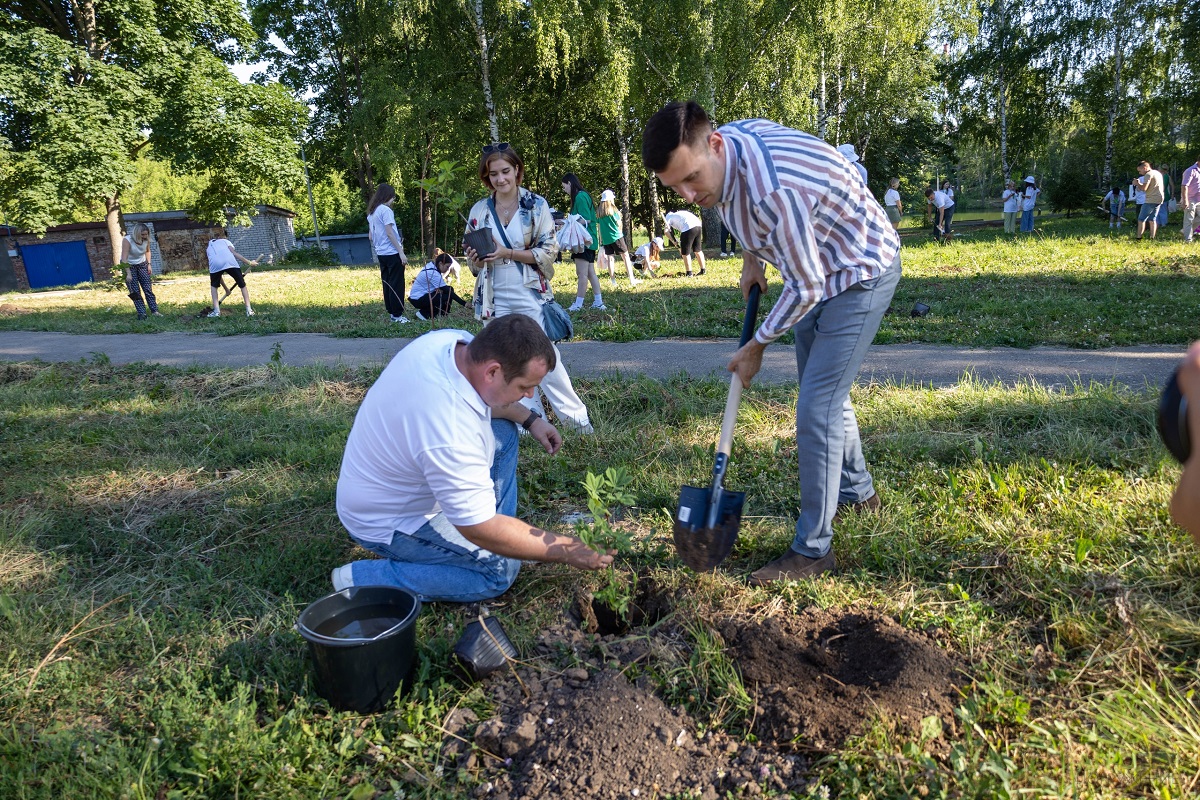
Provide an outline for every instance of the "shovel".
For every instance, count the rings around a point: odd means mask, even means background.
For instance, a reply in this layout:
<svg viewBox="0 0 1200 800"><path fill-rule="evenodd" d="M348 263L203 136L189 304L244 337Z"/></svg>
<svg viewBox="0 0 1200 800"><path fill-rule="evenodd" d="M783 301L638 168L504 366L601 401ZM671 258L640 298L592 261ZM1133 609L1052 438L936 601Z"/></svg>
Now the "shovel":
<svg viewBox="0 0 1200 800"><path fill-rule="evenodd" d="M712 476L711 486L706 488L683 486L673 528L674 545L685 564L696 571L708 571L716 568L731 552L739 531L745 493L726 491L723 484L730 454L734 427L743 387L739 376L734 372L731 381ZM739 348L749 341L754 331L760 297L760 288L756 283L750 290Z"/></svg>

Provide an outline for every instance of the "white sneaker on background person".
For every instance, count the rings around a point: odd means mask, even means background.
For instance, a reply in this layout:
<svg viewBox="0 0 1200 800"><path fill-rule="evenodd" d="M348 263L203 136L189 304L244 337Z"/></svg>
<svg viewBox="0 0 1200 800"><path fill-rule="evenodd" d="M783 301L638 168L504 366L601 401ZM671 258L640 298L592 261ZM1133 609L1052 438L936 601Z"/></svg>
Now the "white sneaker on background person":
<svg viewBox="0 0 1200 800"><path fill-rule="evenodd" d="M406 317L402 315L398 316L394 315L390 318L393 322L401 324L407 324L410 320Z"/></svg>
<svg viewBox="0 0 1200 800"><path fill-rule="evenodd" d="M576 297L575 301L567 308L567 312L575 312L581 310L583 307L584 299L580 297Z"/></svg>
<svg viewBox="0 0 1200 800"><path fill-rule="evenodd" d="M220 309L214 310L210 312L207 316L209 318L220 318L221 314Z"/></svg>
<svg viewBox="0 0 1200 800"><path fill-rule="evenodd" d="M416 317L421 321L429 321L423 314L420 310L416 310L415 313Z"/></svg>
<svg viewBox="0 0 1200 800"><path fill-rule="evenodd" d="M600 303L593 303L591 308L597 310L607 310L606 304Z"/></svg>

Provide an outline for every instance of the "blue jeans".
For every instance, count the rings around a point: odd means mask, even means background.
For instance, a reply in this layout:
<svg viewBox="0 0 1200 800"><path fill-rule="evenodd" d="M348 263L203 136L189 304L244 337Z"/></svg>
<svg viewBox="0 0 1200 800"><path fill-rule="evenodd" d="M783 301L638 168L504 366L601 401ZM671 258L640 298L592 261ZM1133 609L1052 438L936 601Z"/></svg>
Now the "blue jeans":
<svg viewBox="0 0 1200 800"><path fill-rule="evenodd" d="M355 540L357 544L383 558L352 562L353 584L397 586L414 593L423 601L473 602L499 596L514 583L521 565L520 561L492 553L467 540L447 519L444 514L439 513L414 533L394 532L392 540L386 543ZM497 443L491 471L496 493L498 514L514 517L517 507L517 487L518 435L516 425L508 420L492 420L492 427Z"/></svg>
<svg viewBox="0 0 1200 800"><path fill-rule="evenodd" d="M829 553L832 539L832 520L839 503L855 503L868 499L876 492L864 458L856 417L849 398L850 389L893 296L901 274L899 257L884 275L861 283L832 298L820 302L794 326L799 387L796 418L801 509L791 550L814 559Z"/></svg>
<svg viewBox="0 0 1200 800"><path fill-rule="evenodd" d="M1020 232L1032 232L1034 229L1034 213L1032 209L1022 211L1020 227Z"/></svg>
<svg viewBox="0 0 1200 800"><path fill-rule="evenodd" d="M1168 226L1169 214L1169 205L1167 201L1164 201L1160 206L1156 218L1157 225L1161 228Z"/></svg>

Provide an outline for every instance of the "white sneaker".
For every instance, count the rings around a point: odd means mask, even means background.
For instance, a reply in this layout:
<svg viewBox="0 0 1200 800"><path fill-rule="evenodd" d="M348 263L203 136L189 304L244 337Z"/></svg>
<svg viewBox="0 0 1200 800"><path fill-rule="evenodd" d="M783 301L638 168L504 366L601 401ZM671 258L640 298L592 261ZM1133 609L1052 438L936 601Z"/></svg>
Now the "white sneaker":
<svg viewBox="0 0 1200 800"><path fill-rule="evenodd" d="M591 307L592 309L605 311L607 308L605 304L601 303L597 304L598 303L593 303Z"/></svg>
<svg viewBox="0 0 1200 800"><path fill-rule="evenodd" d="M575 301L568 307L567 312L577 312L583 308L583 299L577 297Z"/></svg>
<svg viewBox="0 0 1200 800"><path fill-rule="evenodd" d="M398 316L394 315L390 318L393 322L401 324L405 324L409 323L409 319L402 315Z"/></svg>
<svg viewBox="0 0 1200 800"><path fill-rule="evenodd" d="M723 258L728 257L728 255L730 255L723 251L719 252L719 257Z"/></svg>
<svg viewBox="0 0 1200 800"><path fill-rule="evenodd" d="M341 591L353 586L352 569L352 564L346 564L331 571L331 582L335 591Z"/></svg>
<svg viewBox="0 0 1200 800"><path fill-rule="evenodd" d="M631 278L630 280L631 282L631 286L637 287L642 281L635 278Z"/></svg>
<svg viewBox="0 0 1200 800"><path fill-rule="evenodd" d="M248 310L247 309L246 316L249 317L255 316L255 311L252 309Z"/></svg>
<svg viewBox="0 0 1200 800"><path fill-rule="evenodd" d="M428 321L428 320L419 309L415 313L416 317L421 321Z"/></svg>
<svg viewBox="0 0 1200 800"><path fill-rule="evenodd" d="M215 310L210 312L207 316L209 318L220 318L221 314L220 310Z"/></svg>

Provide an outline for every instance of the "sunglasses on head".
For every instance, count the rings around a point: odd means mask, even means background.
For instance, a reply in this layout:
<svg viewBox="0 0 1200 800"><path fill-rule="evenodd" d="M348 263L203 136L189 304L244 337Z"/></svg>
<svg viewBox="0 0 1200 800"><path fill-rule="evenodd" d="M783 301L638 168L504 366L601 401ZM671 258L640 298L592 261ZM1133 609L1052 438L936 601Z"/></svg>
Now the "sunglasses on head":
<svg viewBox="0 0 1200 800"><path fill-rule="evenodd" d="M510 145L508 142L500 142L498 143L494 143L487 145L482 148L482 155L489 155L505 151L509 149Z"/></svg>

